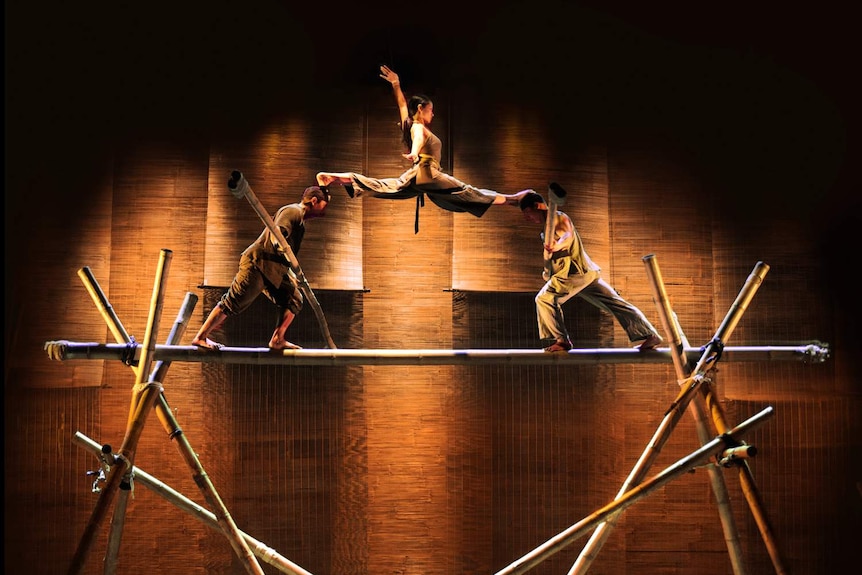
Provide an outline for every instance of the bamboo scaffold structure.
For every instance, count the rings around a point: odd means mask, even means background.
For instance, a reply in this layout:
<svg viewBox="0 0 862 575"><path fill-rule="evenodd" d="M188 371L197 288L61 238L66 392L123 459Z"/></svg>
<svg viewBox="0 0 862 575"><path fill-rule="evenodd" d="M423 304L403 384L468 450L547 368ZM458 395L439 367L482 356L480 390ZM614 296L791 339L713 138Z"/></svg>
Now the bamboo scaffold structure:
<svg viewBox="0 0 862 575"><path fill-rule="evenodd" d="M710 342L701 348L690 347L671 309L654 256L644 258L669 346L644 352L633 348L573 349L563 354L531 349L415 349L411 350L367 349L317 349L222 348L214 350L178 345L198 298L188 294L165 345L154 344L164 296L163 285L172 252L163 249L144 342L139 344L127 332L87 267L78 273L118 343L107 344L61 340L44 343L51 360L95 359L124 361L135 372L136 382L123 445L117 454L107 445L97 451L103 467L93 489L102 493L73 559L69 574L77 574L114 493L119 490L105 564L105 575L113 575L124 522L125 500L135 473L133 457L148 411L152 408L196 476L195 480L216 512L207 511L147 475L149 487L214 528L222 529L250 575L263 575L256 556L292 575L311 574L239 530L222 502L167 404L161 384L172 361L293 366L438 365L566 365L620 363L673 363L681 390L665 413L663 421L614 500L496 574L503 575L523 573L598 526L568 575L585 572L624 509L680 474L710 461L709 470L735 575L746 575L722 474L716 465L739 464L743 489L779 575L785 574L746 459L757 452L738 437L771 414L771 407L736 428L729 429L707 375L717 361L783 361L824 362L829 356L828 345L817 342L796 346L724 347L769 267L759 261ZM645 482L644 477L686 408L693 414L702 448ZM707 427L705 409L709 409L718 437ZM75 440L94 451L95 442L82 436ZM686 359L697 354L701 357L696 363ZM104 481L104 487L96 488L98 481ZM155 364L148 379L145 374Z"/></svg>
<svg viewBox="0 0 862 575"><path fill-rule="evenodd" d="M102 460L108 469L105 475L105 486L99 489L100 496L70 565L69 575L77 574L83 568L89 548L113 498L117 491L129 491L131 485L134 454L150 409L154 409L171 437L175 440L188 464L196 471L195 479L208 501L217 511L217 523L229 541L250 575L264 575L262 568L220 498L178 425L164 397L161 382L170 364L164 360L158 361L153 357L164 298L164 287L172 255L170 250L162 249L159 263L141 357L134 369L136 377L126 434L119 452L113 455L110 449L102 448ZM116 339L130 343L134 342L122 326L98 284L88 269L81 269L79 274ZM116 557L125 520L126 494L121 496L115 506L104 566L106 575L114 574L117 564ZM168 338L169 343L176 343L181 338L197 299L193 294L188 294ZM145 375L155 361L155 367L149 381L145 383Z"/></svg>
<svg viewBox="0 0 862 575"><path fill-rule="evenodd" d="M565 530L532 551L498 572L497 575L515 573L524 573L583 536L598 524L612 516L617 515L635 503L684 473L688 472L724 452L739 441L742 436L762 424L774 414L770 406L744 422L726 434L715 438L688 456L679 460L648 480L640 484Z"/></svg>
<svg viewBox="0 0 862 575"><path fill-rule="evenodd" d="M216 515L152 475L137 467L132 467L131 473L135 481L143 485L164 499L187 513L212 529L218 531L222 530ZM282 572L294 575L312 575L310 572L279 554L276 550L266 545L245 532L240 534L258 558ZM80 432L75 432L74 442L92 453L103 462L102 466L107 468L106 457L111 458L110 446L101 445Z"/></svg>
<svg viewBox="0 0 862 575"><path fill-rule="evenodd" d="M698 388L702 389L708 385L707 378L703 377L708 368L717 361L721 349L714 349L702 355L697 366L690 365L685 352L685 338L672 310L662 280L656 257L650 254L644 260L661 322L668 338L676 372L682 387L694 376L700 378ZM745 575L746 571L732 513L729 506L729 497L721 470L714 466L709 466L708 470L712 487L717 503L733 570L736 575ZM714 338L712 342L722 342L729 338L738 321L769 269L763 262L758 262ZM657 456L676 422L665 419L650 445L641 457L616 496L620 497L644 478L650 466ZM614 515L597 527L570 570L569 575L585 574L615 526L620 515ZM696 395L690 398L688 408L694 418L699 439L702 444L709 440L711 432L707 425L702 400Z"/></svg>
<svg viewBox="0 0 862 575"><path fill-rule="evenodd" d="M690 368L684 360L681 331L675 323L675 317L666 301L657 296L655 304L664 306L660 312L664 326L670 337L675 367L679 375L688 375L680 380L680 392L666 412L658 428L614 499L615 502L627 501L633 492L638 491L652 464L656 459L682 415L682 411L687 408L708 380L706 374L722 356L723 342L729 338L760 285L769 267L762 262L758 262L734 301L711 341L701 349L700 359ZM514 575L523 573L559 551L583 535L582 521L554 537L500 571L495 575ZM568 575L586 572L625 507L621 507L601 513L602 519ZM720 512L735 573L742 575L744 571L731 514L726 507ZM712 485L720 505L726 505L726 487L711 474ZM660 277L654 257L648 256L644 259L647 266L653 265L651 278L655 284ZM700 413L693 407L699 430L699 437L703 440L707 432ZM657 285L653 287L655 296L662 292L663 287ZM738 448L741 444L728 443L728 450ZM732 459L737 451L731 451L723 459ZM722 435L728 431L726 425L718 431ZM756 450L739 452L753 455Z"/></svg>

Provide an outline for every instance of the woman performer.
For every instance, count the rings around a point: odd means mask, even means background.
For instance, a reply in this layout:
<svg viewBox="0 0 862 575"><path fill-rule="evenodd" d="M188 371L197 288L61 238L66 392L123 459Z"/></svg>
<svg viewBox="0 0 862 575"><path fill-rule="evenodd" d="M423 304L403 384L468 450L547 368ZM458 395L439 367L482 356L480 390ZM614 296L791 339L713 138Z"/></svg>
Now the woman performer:
<svg viewBox="0 0 862 575"><path fill-rule="evenodd" d="M467 212L480 218L491 205L507 205L517 207L521 198L533 190L526 190L513 194L502 194L492 190L478 188L463 182L441 170L440 165L442 142L429 128L434 116L433 103L426 95L414 95L407 101L401 89L398 75L387 66L383 64L380 76L392 85L399 110L403 141L408 152L401 155L413 162L413 166L396 178L377 179L353 172L318 172L317 183L323 187L336 183L343 185L351 197L358 197L366 191L379 198L396 199L417 198L417 218L416 229L418 233L418 208L424 204L423 195L427 195L430 200L442 209L454 212Z"/></svg>

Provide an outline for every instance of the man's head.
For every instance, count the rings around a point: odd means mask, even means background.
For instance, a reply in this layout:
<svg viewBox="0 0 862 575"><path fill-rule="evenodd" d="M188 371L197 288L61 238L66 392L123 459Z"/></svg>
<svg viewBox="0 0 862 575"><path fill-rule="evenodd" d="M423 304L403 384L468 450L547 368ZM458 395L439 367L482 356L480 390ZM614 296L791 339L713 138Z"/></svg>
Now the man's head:
<svg viewBox="0 0 862 575"><path fill-rule="evenodd" d="M316 186L309 186L304 191L302 197L302 203L306 208L305 219L309 219L324 216L326 208L330 200L330 193L326 187Z"/></svg>
<svg viewBox="0 0 862 575"><path fill-rule="evenodd" d="M535 192L530 192L523 197L519 202L519 206L525 218L529 221L535 223L544 223L546 219L548 207L541 195Z"/></svg>

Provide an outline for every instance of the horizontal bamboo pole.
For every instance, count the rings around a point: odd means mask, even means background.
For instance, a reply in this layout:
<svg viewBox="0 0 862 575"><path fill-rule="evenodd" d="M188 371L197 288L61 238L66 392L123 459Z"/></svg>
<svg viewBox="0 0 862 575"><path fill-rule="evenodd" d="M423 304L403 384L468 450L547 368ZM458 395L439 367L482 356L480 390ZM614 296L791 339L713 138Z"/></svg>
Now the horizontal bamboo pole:
<svg viewBox="0 0 862 575"><path fill-rule="evenodd" d="M669 348L660 348L643 353L635 348L613 348L573 349L565 353L547 353L540 349L301 349L274 350L267 348L225 347L219 350L207 350L194 346L159 345L154 348L153 359L160 361L179 361L209 363L304 366L399 365L527 365L673 363ZM730 346L723 348L721 359L728 362L801 361L821 364L829 355L828 347L818 344L796 346ZM61 360L88 359L117 360L134 363L140 354L140 344L106 344L59 340L46 342L44 346L50 359ZM686 353L697 353L701 348L686 348Z"/></svg>

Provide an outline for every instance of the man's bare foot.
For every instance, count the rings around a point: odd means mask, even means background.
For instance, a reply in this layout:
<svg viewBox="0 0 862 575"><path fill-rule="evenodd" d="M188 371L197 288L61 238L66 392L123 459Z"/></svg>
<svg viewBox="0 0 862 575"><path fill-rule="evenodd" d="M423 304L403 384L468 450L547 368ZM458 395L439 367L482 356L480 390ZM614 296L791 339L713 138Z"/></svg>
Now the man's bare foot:
<svg viewBox="0 0 862 575"><path fill-rule="evenodd" d="M225 346L223 344L216 342L208 338L204 339L195 339L192 341L192 345L206 349L219 350Z"/></svg>
<svg viewBox="0 0 862 575"><path fill-rule="evenodd" d="M274 350L295 349L302 349L301 347L286 340L278 339L276 340L271 340L269 344L269 348Z"/></svg>
<svg viewBox="0 0 862 575"><path fill-rule="evenodd" d="M572 345L571 340L565 339L563 340L558 340L549 346L544 348L544 351L549 353L560 352L567 352L572 349Z"/></svg>
<svg viewBox="0 0 862 575"><path fill-rule="evenodd" d="M655 349L658 345L662 343L663 339L657 334L652 334L641 343L637 347L639 351L647 351Z"/></svg>

